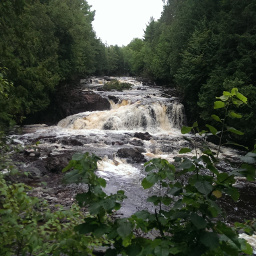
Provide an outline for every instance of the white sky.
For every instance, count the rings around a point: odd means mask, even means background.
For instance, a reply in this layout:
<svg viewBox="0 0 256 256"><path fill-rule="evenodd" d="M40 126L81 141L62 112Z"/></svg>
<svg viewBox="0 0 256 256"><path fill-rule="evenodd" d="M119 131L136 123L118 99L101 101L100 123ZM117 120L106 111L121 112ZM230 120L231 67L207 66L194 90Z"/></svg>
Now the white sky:
<svg viewBox="0 0 256 256"><path fill-rule="evenodd" d="M92 6L91 9L96 11L95 17L93 23L92 23L95 31L98 38L101 38L102 42L108 45L116 45L120 46L129 44L132 39L137 38L143 38L145 28L149 21L151 16L156 20L160 17L163 10L163 4L162 0L87 0L88 4Z"/></svg>

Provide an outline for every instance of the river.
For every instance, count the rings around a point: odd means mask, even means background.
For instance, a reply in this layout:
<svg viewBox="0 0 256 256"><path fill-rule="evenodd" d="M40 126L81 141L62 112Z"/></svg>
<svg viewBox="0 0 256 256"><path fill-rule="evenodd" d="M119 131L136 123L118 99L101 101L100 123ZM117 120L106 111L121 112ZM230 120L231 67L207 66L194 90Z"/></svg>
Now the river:
<svg viewBox="0 0 256 256"><path fill-rule="evenodd" d="M186 122L184 108L177 97L170 95L163 87L144 85L140 82L130 77L123 77L117 79L133 84L132 89L120 92L116 91L105 91L101 90L105 81L99 78L93 78L90 83L82 85L84 90L93 91L110 101L111 110L84 112L69 116L59 121L57 125L53 126L38 125L25 127L25 130L32 127L32 131L18 135L11 135L14 142L24 146L39 142L36 147L45 151L50 150L50 155L57 156L67 152L87 152L94 153L102 159L98 164L98 175L106 179L107 183L106 192L110 194L123 189L128 198L124 200L121 210L117 213L127 217L135 212L146 208L150 211L154 211L154 205L145 201L150 193L141 187L141 181L145 176L144 163L154 158L162 158L172 161L182 147L191 147L189 139L192 135L182 135L180 129ZM247 194L243 195L240 204L249 210L245 213L242 212L240 218L256 217L252 213L255 206L255 200L248 196L255 195L255 187L246 188ZM236 161L240 154L233 149L223 148L221 157L229 160L229 163L222 163L222 168L229 169L232 162ZM231 206L230 217L233 213L234 220L240 212L238 203L235 207L226 203L227 211ZM44 159L50 156L42 153L39 158Z"/></svg>

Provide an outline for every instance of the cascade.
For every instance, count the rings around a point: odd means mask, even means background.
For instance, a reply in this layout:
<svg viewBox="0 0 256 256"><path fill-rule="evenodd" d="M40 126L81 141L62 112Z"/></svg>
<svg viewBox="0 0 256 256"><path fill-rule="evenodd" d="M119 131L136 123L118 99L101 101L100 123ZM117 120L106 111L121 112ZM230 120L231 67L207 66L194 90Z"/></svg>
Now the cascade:
<svg viewBox="0 0 256 256"><path fill-rule="evenodd" d="M62 168L67 164L67 156L70 156L76 152L87 152L92 153L98 156L102 159L98 164L98 174L107 180L106 193L115 193L118 189L123 189L128 197L124 202L120 213L127 217L138 210L152 207L154 206L146 201L148 191L143 190L140 184L145 175L144 166L144 162L156 158L162 158L172 162L174 158L179 154L179 150L183 147L192 147L189 138L184 138L179 129L185 124L186 120L183 106L176 97L168 96L164 93L162 87L154 87L144 86L135 80L128 78L123 78L125 82L129 82L133 84L132 89L121 92L115 91L106 91L100 90L104 83L94 81L86 90L91 90L103 97L109 100L111 109L106 111L89 111L69 116L59 121L58 125L50 127L39 125L32 127L34 131L19 135L18 134L11 136L14 142L25 146L37 144L36 149L40 155L40 159L35 159L36 161L26 164L25 169L34 171L39 174L38 168L46 163L43 173L51 167L53 161L59 162L59 159L63 158L65 164ZM221 152L227 159L230 148L226 151ZM232 152L231 156L237 155L236 152ZM127 152L127 156L123 153L119 152ZM226 165L224 169L229 169ZM29 150L26 154L30 154ZM247 208L249 204L247 201Z"/></svg>
<svg viewBox="0 0 256 256"><path fill-rule="evenodd" d="M150 105L144 105L138 102L131 104L112 104L112 109L108 111L102 111L88 112L77 114L78 115L69 116L58 123L58 126L65 128L74 129L85 129L114 130L120 130L143 131L153 132L168 131L172 129L173 127L177 128L181 127L184 121L184 115L183 106L179 103L173 103L167 106L158 102Z"/></svg>
<svg viewBox="0 0 256 256"><path fill-rule="evenodd" d="M167 132L174 128L180 128L184 123L185 118L183 105L175 101L171 102L145 102L139 101L132 103L128 99L124 99L117 103L110 101L111 105L111 110L105 111L98 111L81 113L67 117L59 122L58 126L71 129L80 129L117 130L144 131L155 133L163 131Z"/></svg>
<svg viewBox="0 0 256 256"><path fill-rule="evenodd" d="M36 178L42 174L41 178L57 170L51 166L56 162L59 171L66 166L68 161L75 152L87 152L95 154L102 159L98 163L97 174L105 179L107 183L105 190L108 194L114 193L118 190L124 190L127 197L122 204L122 208L117 214L127 217L139 210L147 209L153 213L154 205L146 201L150 192L141 188L141 181L145 177L144 162L156 158L162 158L172 162L182 147L191 147L189 135L185 139L179 130L186 122L184 108L177 98L166 95L161 87L154 87L144 86L140 83L130 78L122 78L126 82L133 83L132 89L123 92L99 90L104 82L95 78L90 85L84 86L85 90L92 90L109 100L111 109L106 111L85 112L69 116L63 119L55 126L38 125L26 127L28 133L11 135L13 143L18 144L27 149L24 164L18 167L30 173L29 177L36 176ZM229 212L230 217L238 221L242 219L256 218L255 208L256 200L249 197L255 196L255 189L244 187L249 191L242 195L243 201L242 209L246 204L246 212L240 212L231 206L233 212ZM47 197L52 199L56 197L56 192L65 189L59 182L51 186ZM240 153L230 149L224 149L221 154L226 158L230 159ZM71 202L75 196L68 194ZM225 165L223 169L228 170L229 166ZM31 145L35 148L36 142L36 150L30 149ZM56 202L64 199L56 198ZM59 166L61 162L64 162L63 166ZM72 185L71 189L78 188Z"/></svg>

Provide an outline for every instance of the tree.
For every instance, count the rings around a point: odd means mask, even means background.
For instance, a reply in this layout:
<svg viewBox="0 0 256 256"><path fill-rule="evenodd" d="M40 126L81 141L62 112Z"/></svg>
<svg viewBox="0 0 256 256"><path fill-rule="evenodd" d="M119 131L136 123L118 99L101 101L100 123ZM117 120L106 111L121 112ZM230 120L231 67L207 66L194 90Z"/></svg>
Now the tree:
<svg viewBox="0 0 256 256"><path fill-rule="evenodd" d="M54 92L57 85L63 80L73 79L81 75L89 75L96 71L96 57L97 43L91 23L93 19L94 15L86 1L80 0L68 1L70 0L47 0L43 1L35 0L27 0L15 1L7 0L0 2L0 49L1 61L0 65L9 69L6 73L7 79L13 82L13 86L11 94L13 97L20 101L20 107L17 116L26 116L30 114L36 113L46 108L50 103L50 97ZM15 118L20 122L21 118Z"/></svg>

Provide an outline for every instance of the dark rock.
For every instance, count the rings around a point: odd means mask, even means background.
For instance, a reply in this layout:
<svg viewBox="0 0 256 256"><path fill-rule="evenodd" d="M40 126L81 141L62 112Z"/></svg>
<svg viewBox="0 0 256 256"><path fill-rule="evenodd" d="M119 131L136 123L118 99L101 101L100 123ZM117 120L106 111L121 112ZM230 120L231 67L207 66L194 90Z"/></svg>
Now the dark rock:
<svg viewBox="0 0 256 256"><path fill-rule="evenodd" d="M80 141L79 140L70 138L71 139L67 139L61 140L61 142L63 145L78 146L83 146L84 144Z"/></svg>
<svg viewBox="0 0 256 256"><path fill-rule="evenodd" d="M137 163L142 162L146 162L146 160L142 152L145 152L145 150L141 148L122 148L117 151L117 155L122 158L127 158L133 162Z"/></svg>
<svg viewBox="0 0 256 256"><path fill-rule="evenodd" d="M94 92L90 91L84 91L80 88L73 86L67 85L63 85L59 87L51 100L51 104L46 110L36 114L28 116L25 121L25 124L38 123L44 123L50 125L56 124L60 120L70 115L71 115L87 111L108 110L111 108L110 103L107 99L102 97L98 94Z"/></svg>
<svg viewBox="0 0 256 256"><path fill-rule="evenodd" d="M107 97L111 100L116 104L121 100L115 96L110 95Z"/></svg>
<svg viewBox="0 0 256 256"><path fill-rule="evenodd" d="M40 156L40 152L35 150L36 149L26 149L25 148L24 153L25 156L38 157Z"/></svg>
<svg viewBox="0 0 256 256"><path fill-rule="evenodd" d="M143 133L139 132L136 132L134 135L134 137L138 138L142 140L149 140L153 137L147 132Z"/></svg>
<svg viewBox="0 0 256 256"><path fill-rule="evenodd" d="M164 152L169 153L173 152L174 148L173 146L169 145L162 145L161 147L161 151Z"/></svg>
<svg viewBox="0 0 256 256"><path fill-rule="evenodd" d="M20 166L19 169L24 172L27 172L28 174L28 178L33 180L36 179L43 177L46 173L47 175L46 163L42 160L37 160L35 161L30 163L24 166Z"/></svg>
<svg viewBox="0 0 256 256"><path fill-rule="evenodd" d="M113 80L109 77L108 76L104 76L104 80L109 81Z"/></svg>
<svg viewBox="0 0 256 256"><path fill-rule="evenodd" d="M142 146L145 144L140 140L135 139L130 141L129 140L129 144L136 146Z"/></svg>
<svg viewBox="0 0 256 256"><path fill-rule="evenodd" d="M53 155L47 158L46 161L46 169L51 172L55 172L60 173L64 167L66 167L71 159L71 153L64 153L66 154L58 155Z"/></svg>

